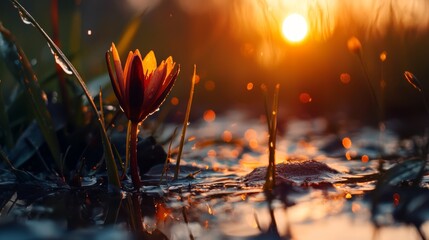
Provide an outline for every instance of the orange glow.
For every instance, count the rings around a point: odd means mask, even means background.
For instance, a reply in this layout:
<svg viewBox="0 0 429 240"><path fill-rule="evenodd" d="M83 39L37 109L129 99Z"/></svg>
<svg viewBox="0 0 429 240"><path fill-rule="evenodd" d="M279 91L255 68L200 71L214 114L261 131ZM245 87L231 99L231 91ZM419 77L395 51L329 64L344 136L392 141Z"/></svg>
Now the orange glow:
<svg viewBox="0 0 429 240"><path fill-rule="evenodd" d="M361 161L365 163L366 163L370 160L369 159L368 155L364 155L361 157Z"/></svg>
<svg viewBox="0 0 429 240"><path fill-rule="evenodd" d="M357 54L360 54L362 47L361 43L359 39L355 37L351 37L347 42L347 46L350 52Z"/></svg>
<svg viewBox="0 0 429 240"><path fill-rule="evenodd" d="M351 80L351 78L349 74L347 73L342 73L340 76L340 81L344 84L349 84Z"/></svg>
<svg viewBox="0 0 429 240"><path fill-rule="evenodd" d="M247 194L241 194L240 196L243 201L245 201L247 198Z"/></svg>
<svg viewBox="0 0 429 240"><path fill-rule="evenodd" d="M212 91L214 90L216 86L215 87L215 82L210 80L208 81L206 81L204 85L205 89L208 91Z"/></svg>
<svg viewBox="0 0 429 240"><path fill-rule="evenodd" d="M229 143L227 142L231 142L233 137L231 132L226 130L225 130L222 135L222 137L223 141Z"/></svg>
<svg viewBox="0 0 429 240"><path fill-rule="evenodd" d="M254 85L253 83L249 82L246 87L247 90L250 91L253 89Z"/></svg>
<svg viewBox="0 0 429 240"><path fill-rule="evenodd" d="M200 76L196 74L195 77L195 84L198 84L200 81Z"/></svg>
<svg viewBox="0 0 429 240"><path fill-rule="evenodd" d="M249 140L249 147L253 149L259 148L258 147L259 145L257 139L253 139Z"/></svg>
<svg viewBox="0 0 429 240"><path fill-rule="evenodd" d="M351 160L352 159L351 152L349 151L347 151L345 155L345 156L347 160Z"/></svg>
<svg viewBox="0 0 429 240"><path fill-rule="evenodd" d="M195 136L191 136L188 138L188 142L194 141L196 138Z"/></svg>
<svg viewBox="0 0 429 240"><path fill-rule="evenodd" d="M353 204L352 202L352 212L355 213L359 212L361 209L361 208L360 204L354 202Z"/></svg>
<svg viewBox="0 0 429 240"><path fill-rule="evenodd" d="M249 129L245 131L244 137L247 141L251 141L250 140L257 137L257 132L253 129Z"/></svg>
<svg viewBox="0 0 429 240"><path fill-rule="evenodd" d="M212 149L207 152L208 157L216 157L217 154L215 150Z"/></svg>
<svg viewBox="0 0 429 240"><path fill-rule="evenodd" d="M212 208L207 204L207 210L210 215L214 215Z"/></svg>
<svg viewBox="0 0 429 240"><path fill-rule="evenodd" d="M308 32L308 27L307 20L301 15L297 13L295 13L288 15L284 20L282 26L282 31L284 38L290 42L295 43L301 42L306 36Z"/></svg>
<svg viewBox="0 0 429 240"><path fill-rule="evenodd" d="M212 110L210 110L212 109L205 111L203 115L203 119L207 122L212 122L214 121L216 117L216 113Z"/></svg>
<svg viewBox="0 0 429 240"><path fill-rule="evenodd" d="M310 103L312 100L311 96L309 95L311 94L305 93L301 93L299 96L299 98L300 102L305 103Z"/></svg>
<svg viewBox="0 0 429 240"><path fill-rule="evenodd" d="M157 221L158 221L162 222L166 220L169 215L171 214L171 210L167 208L164 204L160 203L156 203L158 204L155 204L156 212L156 217Z"/></svg>
<svg viewBox="0 0 429 240"><path fill-rule="evenodd" d="M380 54L380 61L383 62L387 59L387 53L388 52L384 51Z"/></svg>
<svg viewBox="0 0 429 240"><path fill-rule="evenodd" d="M179 99L176 97L172 97L170 101L173 106L177 106L179 103Z"/></svg>
<svg viewBox="0 0 429 240"><path fill-rule="evenodd" d="M348 137L346 137L342 139L342 144L344 148L349 149L351 148L352 144L352 142L350 138Z"/></svg>
<svg viewBox="0 0 429 240"><path fill-rule="evenodd" d="M348 192L345 196L346 199L351 199L352 197L353 196L349 193Z"/></svg>

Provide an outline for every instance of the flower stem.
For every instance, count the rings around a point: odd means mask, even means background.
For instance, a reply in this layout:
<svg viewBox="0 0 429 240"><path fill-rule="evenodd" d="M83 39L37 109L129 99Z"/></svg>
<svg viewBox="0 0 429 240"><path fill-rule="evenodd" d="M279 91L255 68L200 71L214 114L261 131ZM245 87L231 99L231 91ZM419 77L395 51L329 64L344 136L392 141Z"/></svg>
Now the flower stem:
<svg viewBox="0 0 429 240"><path fill-rule="evenodd" d="M139 189L141 186L141 182L139 174L139 170L137 160L137 141L138 123L133 122L129 121L132 123L127 126L130 128L128 133L130 134L129 139L129 148L127 148L128 151L127 156L129 153L130 159L130 169L132 182L133 184L135 189Z"/></svg>

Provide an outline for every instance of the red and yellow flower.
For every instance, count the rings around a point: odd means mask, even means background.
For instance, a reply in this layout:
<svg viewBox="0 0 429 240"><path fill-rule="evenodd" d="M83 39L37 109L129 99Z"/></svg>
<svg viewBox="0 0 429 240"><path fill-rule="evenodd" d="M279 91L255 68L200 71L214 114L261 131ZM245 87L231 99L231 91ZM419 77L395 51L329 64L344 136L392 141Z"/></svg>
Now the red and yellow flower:
<svg viewBox="0 0 429 240"><path fill-rule="evenodd" d="M124 68L122 68L120 57L113 42L111 48L106 54L106 58L109 74L114 92L122 109L129 120L128 129L127 156L127 160L130 156L130 168L132 183L137 190L141 185L137 161L137 135L139 123L146 119L151 114L156 111L164 101L175 82L180 70L180 66L176 64L171 56L157 65L155 54L151 50L143 59L138 49L129 53ZM111 54L113 57L113 65L111 61Z"/></svg>
<svg viewBox="0 0 429 240"><path fill-rule="evenodd" d="M135 123L139 123L152 113L156 111L163 102L171 90L180 71L180 66L176 66L176 64L171 56L164 60L158 67L154 52L150 51L143 59L138 49L133 52L129 52L124 68L122 68L120 57L113 42L110 50L113 56L113 61L114 71L112 70L110 58L110 54L106 54L106 58L110 77L115 94L118 99L120 105L128 119Z"/></svg>

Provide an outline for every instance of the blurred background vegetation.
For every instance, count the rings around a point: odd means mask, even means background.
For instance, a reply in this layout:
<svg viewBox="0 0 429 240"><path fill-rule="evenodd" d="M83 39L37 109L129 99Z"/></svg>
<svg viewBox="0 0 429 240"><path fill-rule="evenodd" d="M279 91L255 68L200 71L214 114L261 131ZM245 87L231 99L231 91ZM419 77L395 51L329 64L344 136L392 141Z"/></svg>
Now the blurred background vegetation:
<svg viewBox="0 0 429 240"><path fill-rule="evenodd" d="M105 86L104 98L109 102L115 102L108 80L104 54L112 42L121 43L120 54L124 60L128 51L137 48L144 54L153 48L159 61L171 55L175 61L181 64L182 70L170 97L178 97L179 103L176 107L168 100L167 104L172 106L170 119L182 120L194 64L197 64L200 81L196 88L194 108L192 114L194 118L201 118L208 108L218 113L233 109L248 110L256 115L264 115L260 83L272 88L277 83L281 83L280 104L280 114L284 116L310 117L321 116L336 119L340 114L358 119L373 118L370 108L374 107L364 81L364 76L356 57L347 50L346 42L353 35L362 41L364 58L372 81L377 91L382 76L386 83L386 117L396 117L418 115L425 111L418 93L403 79L403 71L412 71L422 83L424 89L428 89L429 72L427 65L429 31L428 27L429 17L424 14L429 4L423 0L400 1L382 0L347 3L343 1L237 0L202 1L194 0L155 1L85 0L60 0L58 4L58 32L60 47L71 60L87 82ZM45 90L59 90L56 81L49 81L55 73L55 62L45 41L32 27L22 23L17 12L9 1L0 1L0 20L6 28L10 29L34 66L35 71ZM298 12L306 16L310 24L309 36L302 43L292 44L284 40L280 33L281 20L290 12ZM21 0L22 4L52 37L54 28L50 0ZM4 63L0 60L0 78L2 82L2 90L6 98L16 84L6 69ZM342 73L350 74L350 82L346 84L340 81ZM312 101L300 101L301 93L307 93ZM379 56L385 50L387 54L387 60L382 64Z"/></svg>

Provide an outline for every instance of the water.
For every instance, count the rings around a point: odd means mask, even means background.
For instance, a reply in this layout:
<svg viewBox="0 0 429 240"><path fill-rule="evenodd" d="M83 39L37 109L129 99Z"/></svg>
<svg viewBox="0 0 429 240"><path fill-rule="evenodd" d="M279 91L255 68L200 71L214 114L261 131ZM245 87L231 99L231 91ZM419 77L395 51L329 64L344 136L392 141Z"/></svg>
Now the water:
<svg viewBox="0 0 429 240"><path fill-rule="evenodd" d="M340 129L338 135L328 130L329 123L323 118L308 120L289 120L286 128L278 133L276 160L281 176L277 181L278 186L272 195L263 192L264 172L259 173L253 169L266 166L268 162L266 123L258 119L252 119L243 114L232 112L211 122L195 122L188 130L188 140L184 149L180 181L171 181L175 167L171 166L167 179L160 182L162 165L144 175L144 186L139 193L124 193L118 196L108 194L99 185L99 177L85 178L83 187L78 189L59 188L39 189L31 184L16 188L13 184L13 176L2 174L0 202L6 202L1 210L0 239L13 236L61 239L84 239L107 236L111 239L130 239L134 235L146 239L285 239L421 239L415 227L402 223L394 215L401 207L397 204L412 200L408 195L425 202L428 197L423 188L401 188L385 189L378 206L380 210L376 217L381 225L378 229L373 225L370 193L375 190L378 174L377 146L378 131L372 128L364 127L349 129ZM383 148L388 168L412 153L412 147L393 132L386 125ZM351 147L346 149L340 142L345 135L351 139ZM423 233L429 233L429 226L424 219L421 229ZM424 214L426 208L416 202L410 207L415 206ZM352 159L347 161L346 154L349 150L354 152ZM362 162L360 155L369 155L369 162ZM171 133L175 126L167 126L165 134ZM234 137L223 139L225 130Z"/></svg>

